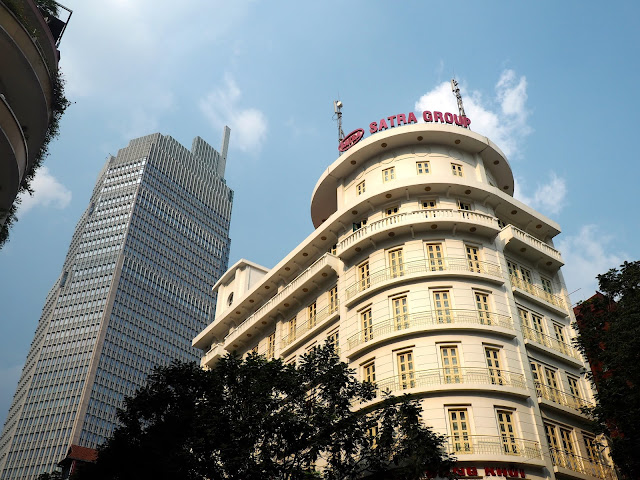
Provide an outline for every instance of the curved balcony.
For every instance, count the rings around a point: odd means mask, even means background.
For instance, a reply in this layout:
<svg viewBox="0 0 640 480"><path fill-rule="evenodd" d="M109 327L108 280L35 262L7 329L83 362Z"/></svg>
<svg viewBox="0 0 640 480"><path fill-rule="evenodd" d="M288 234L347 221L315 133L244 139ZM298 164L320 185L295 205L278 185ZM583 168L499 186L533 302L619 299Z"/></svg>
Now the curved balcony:
<svg viewBox="0 0 640 480"><path fill-rule="evenodd" d="M548 335L542 333L525 325L521 325L526 344L527 344L540 349L538 345L544 346L545 348L541 349L544 352L553 354L555 356L565 360L569 359L573 363L583 364L582 363L581 355L573 346Z"/></svg>
<svg viewBox="0 0 640 480"><path fill-rule="evenodd" d="M486 330L513 338L515 334L514 326L511 317L486 311L453 309L443 309L402 315L397 317L391 317L379 322L374 323L371 327L363 330L347 339L348 357L354 356L363 349L395 336L427 330L458 329L479 329Z"/></svg>
<svg viewBox="0 0 640 480"><path fill-rule="evenodd" d="M449 391L453 389L461 390L478 389L502 390L506 393L514 393L512 389L526 390L525 378L523 374L498 369L482 367L451 367L410 372L383 379L375 382L375 388L378 393L391 392L402 392L409 393L413 390L427 391L431 392L443 390ZM518 395L527 395L526 392Z"/></svg>
<svg viewBox="0 0 640 480"><path fill-rule="evenodd" d="M490 457L492 460L499 456L503 455L511 457L523 457L523 459L533 459L542 460L542 452L539 442L508 436L468 435L461 434L447 437L447 447L448 453L458 456L465 455L477 455L481 457Z"/></svg>
<svg viewBox="0 0 640 480"><path fill-rule="evenodd" d="M339 303L337 301L318 311L313 317L302 323L297 325L294 332L291 333L282 337L281 344L281 354L286 355L289 351L292 348L301 341L308 337L308 333L317 329L315 328L324 324L328 321L338 316L339 312Z"/></svg>
<svg viewBox="0 0 640 480"><path fill-rule="evenodd" d="M2 94L0 94L0 208L5 210L9 208L15 199L21 179L22 179L27 166L28 156L27 144L20 124L9 105ZM0 212L0 224L2 220L2 215Z"/></svg>
<svg viewBox="0 0 640 480"><path fill-rule="evenodd" d="M554 404L571 409L582 416L581 409L586 408L593 408L594 404L585 400L580 397L553 387L548 386L538 382L535 382L536 393L538 398L543 401L545 400Z"/></svg>
<svg viewBox="0 0 640 480"><path fill-rule="evenodd" d="M490 236L496 235L500 230L497 220L494 216L478 212L455 209L425 209L405 212L383 218L363 226L342 240L337 245L337 254L341 257L349 256L354 254L365 245L369 245L370 241L388 238L391 234L396 235L404 233L411 234L423 230L435 231L454 230L464 227L465 231L474 232L481 235Z"/></svg>
<svg viewBox="0 0 640 480"><path fill-rule="evenodd" d="M358 297L364 292L370 293L385 287L389 281L395 282L412 280L425 276L451 275L462 276L489 281L500 284L505 283L499 265L487 262L471 260L461 257L455 258L447 257L406 262L393 267L384 268L371 273L368 277L359 280L347 287L345 291L346 304L349 306L356 302Z"/></svg>
<svg viewBox="0 0 640 480"><path fill-rule="evenodd" d="M576 478L597 478L605 480L616 480L617 478L613 467L600 460L582 457L570 452L554 448L549 448L555 472Z"/></svg>
<svg viewBox="0 0 640 480"><path fill-rule="evenodd" d="M542 287L525 281L513 275L509 276L514 292L526 292L525 297L541 305L551 309L551 310L564 316L567 316L567 305L562 297L546 291Z"/></svg>
<svg viewBox="0 0 640 480"><path fill-rule="evenodd" d="M508 225L500 232L499 237L505 245L505 250L516 252L519 256L527 259L534 263L540 262L547 268L551 270L556 270L565 264L559 251L535 237L512 225Z"/></svg>

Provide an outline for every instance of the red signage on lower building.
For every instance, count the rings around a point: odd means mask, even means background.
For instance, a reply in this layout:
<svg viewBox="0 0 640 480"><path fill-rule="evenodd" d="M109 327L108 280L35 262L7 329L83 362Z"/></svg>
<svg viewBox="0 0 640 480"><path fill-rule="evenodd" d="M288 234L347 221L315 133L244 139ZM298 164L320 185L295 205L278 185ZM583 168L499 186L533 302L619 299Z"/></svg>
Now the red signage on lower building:
<svg viewBox="0 0 640 480"><path fill-rule="evenodd" d="M363 129L359 128L348 134L339 144L338 149L340 152L344 152L360 141L363 137L365 133Z"/></svg>

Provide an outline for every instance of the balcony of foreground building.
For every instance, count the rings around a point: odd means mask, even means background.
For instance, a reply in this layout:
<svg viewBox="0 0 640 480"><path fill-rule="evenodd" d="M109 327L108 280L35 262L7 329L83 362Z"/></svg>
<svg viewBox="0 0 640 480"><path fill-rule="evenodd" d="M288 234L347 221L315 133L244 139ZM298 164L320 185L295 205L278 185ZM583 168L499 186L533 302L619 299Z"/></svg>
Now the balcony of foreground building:
<svg viewBox="0 0 640 480"><path fill-rule="evenodd" d="M569 360L572 364L575 363L582 365L582 361L580 353L571 345L548 335L542 333L521 323L521 326L525 340L525 344L543 351L563 360Z"/></svg>
<svg viewBox="0 0 640 480"><path fill-rule="evenodd" d="M461 434L447 437L447 452L458 457L459 461L467 461L476 459L474 458L467 458L471 456L483 460L489 459L494 460L499 460L504 456L506 461L516 463L524 462L542 465L542 452L539 442L508 436L468 435Z"/></svg>
<svg viewBox="0 0 640 480"><path fill-rule="evenodd" d="M513 251L519 256L525 258L535 264L539 264L550 270L556 270L565 264L559 251L537 238L512 225L506 225L499 234L499 238L504 244L505 251Z"/></svg>
<svg viewBox="0 0 640 480"><path fill-rule="evenodd" d="M347 306L353 305L361 295L371 293L385 287L390 283L408 281L421 277L449 275L460 276L477 279L488 280L494 283L503 284L504 280L499 265L483 261L469 260L465 258L445 257L447 258L425 259L402 263L396 266L384 268L371 273L365 278L359 280L348 286L345 291Z"/></svg>
<svg viewBox="0 0 640 480"><path fill-rule="evenodd" d="M484 367L451 367L447 368L434 369L409 372L380 380L375 382L375 389L380 395L386 392L397 393L433 393L442 391L463 390L489 390L518 395L527 397L525 378L523 374L504 370Z"/></svg>
<svg viewBox="0 0 640 480"><path fill-rule="evenodd" d="M511 317L486 311L455 309L442 309L401 315L387 318L372 325L351 336L347 339L348 357L354 356L365 349L394 337L413 334L417 332L445 330L482 330L512 338L516 335Z"/></svg>
<svg viewBox="0 0 640 480"><path fill-rule="evenodd" d="M302 323L297 325L294 331L282 337L281 344L281 354L285 355L299 343L307 338L320 327L324 325L328 322L338 317L339 313L339 302L337 301L320 310L313 316Z"/></svg>
<svg viewBox="0 0 640 480"><path fill-rule="evenodd" d="M563 477L587 480L595 478L606 480L617 480L614 468L601 459L589 458L582 457L566 451L554 448L550 448L550 453L555 473Z"/></svg>
<svg viewBox="0 0 640 480"><path fill-rule="evenodd" d="M497 218L491 215L477 212L455 209L423 209L391 215L364 225L340 241L337 245L337 254L341 257L351 256L357 252L366 245L393 236L403 234L413 234L418 231L464 231L486 236L495 236L500 230Z"/></svg>
<svg viewBox="0 0 640 480"><path fill-rule="evenodd" d="M336 274L338 270L339 259L331 254L326 253L289 283L237 326L230 329L224 340L225 349L232 350L242 344L253 341L253 330L260 329L270 323L265 319L289 308L284 304L291 301L296 297L304 296L310 289L314 288L318 280L325 278L332 272ZM206 334L206 330L198 336Z"/></svg>
<svg viewBox="0 0 640 480"><path fill-rule="evenodd" d="M510 279L514 292L519 293L524 293L525 297L551 310L564 316L568 316L567 304L564 299L560 296L547 291L543 287L524 281L524 280L513 275L510 275Z"/></svg>
<svg viewBox="0 0 640 480"><path fill-rule="evenodd" d="M26 140L20 123L9 105L5 99L4 95L0 94L0 225L3 219L2 211L8 210L16 197L20 182L24 175L28 161L28 152Z"/></svg>
<svg viewBox="0 0 640 480"><path fill-rule="evenodd" d="M580 397L564 391L543 384L539 382L535 382L536 393L540 403L548 405L552 407L561 407L560 410L576 415L583 418L585 415L580 411L584 408L593 408L594 404Z"/></svg>

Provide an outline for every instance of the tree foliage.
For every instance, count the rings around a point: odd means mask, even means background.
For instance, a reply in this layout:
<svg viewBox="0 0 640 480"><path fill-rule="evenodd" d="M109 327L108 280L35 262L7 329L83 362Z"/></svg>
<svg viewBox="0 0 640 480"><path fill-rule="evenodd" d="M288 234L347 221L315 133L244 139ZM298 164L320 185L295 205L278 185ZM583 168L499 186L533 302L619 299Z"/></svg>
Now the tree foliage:
<svg viewBox="0 0 640 480"><path fill-rule="evenodd" d="M286 365L279 359L269 361L253 353L245 359L232 355L225 356L213 369L206 371L193 364L175 364L157 369L146 384L134 397L126 399L124 407L118 413L121 425L100 449L97 462L80 471L78 479L137 479L141 478L262 480L267 479L322 479L333 480L362 478L421 479L426 470L448 472L453 460L443 452L444 439L422 424L419 404L406 397L375 398L372 384L359 382L345 363L340 362L332 346L326 345L303 357L298 366Z"/></svg>
<svg viewBox="0 0 640 480"><path fill-rule="evenodd" d="M577 316L578 331L577 344L592 366L591 378L597 387L596 406L592 411L598 431L607 435L611 440L612 458L627 479L640 479L640 458L637 451L640 441L640 371L637 367L640 357L640 261L626 262L617 269L612 269L603 275L598 275L600 293L579 305Z"/></svg>

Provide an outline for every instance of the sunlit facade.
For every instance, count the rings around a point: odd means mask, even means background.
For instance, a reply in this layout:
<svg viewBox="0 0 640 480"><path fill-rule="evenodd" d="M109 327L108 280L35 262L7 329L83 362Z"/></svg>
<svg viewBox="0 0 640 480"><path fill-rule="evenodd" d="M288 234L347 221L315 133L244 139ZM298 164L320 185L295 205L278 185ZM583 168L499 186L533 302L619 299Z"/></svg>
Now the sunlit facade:
<svg viewBox="0 0 640 480"><path fill-rule="evenodd" d="M487 138L455 124L415 123L377 132L352 146L324 171L312 195L311 214L315 230L271 270L241 259L213 287L218 294L215 320L193 340L203 352L202 365L209 368L228 352L257 352L292 362L330 337L338 347L341 358L352 366L359 379L375 383L378 392L409 393L422 402L424 421L448 439L447 449L458 458L456 472L462 478L616 478L581 409L593 401L592 391L585 377L586 363L573 346L573 316L560 268L564 261L551 240L561 232L558 225L513 197L514 181L511 168L503 153Z"/></svg>
<svg viewBox="0 0 640 480"><path fill-rule="evenodd" d="M199 359L199 351L191 346L192 337L208 324L215 300L210 287L227 268L230 243L228 234L233 195L224 178L229 131L226 127L221 154L197 136L190 151L170 137L156 134L134 139L114 157L110 155L99 176L88 206L77 226L60 276L48 295L0 440L0 479L31 479L43 472L51 472L72 445L95 448L111 434L116 423L116 411L125 396L133 394L155 366L167 364L173 360L192 361Z"/></svg>

